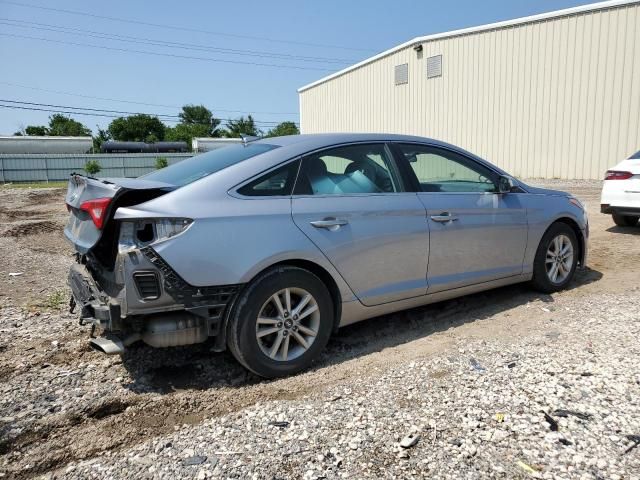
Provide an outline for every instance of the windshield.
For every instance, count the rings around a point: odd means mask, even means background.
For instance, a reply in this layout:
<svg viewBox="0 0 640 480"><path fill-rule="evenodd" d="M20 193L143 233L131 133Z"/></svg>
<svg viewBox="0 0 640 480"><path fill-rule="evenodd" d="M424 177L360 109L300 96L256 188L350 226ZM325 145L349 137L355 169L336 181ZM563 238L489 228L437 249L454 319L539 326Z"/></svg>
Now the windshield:
<svg viewBox="0 0 640 480"><path fill-rule="evenodd" d="M637 152L629 158L632 159L640 159L640 151Z"/></svg>
<svg viewBox="0 0 640 480"><path fill-rule="evenodd" d="M178 186L183 186L230 166L276 148L278 146L261 143L254 143L246 145L236 145L223 147L209 152L197 155L143 176L144 180L152 180Z"/></svg>

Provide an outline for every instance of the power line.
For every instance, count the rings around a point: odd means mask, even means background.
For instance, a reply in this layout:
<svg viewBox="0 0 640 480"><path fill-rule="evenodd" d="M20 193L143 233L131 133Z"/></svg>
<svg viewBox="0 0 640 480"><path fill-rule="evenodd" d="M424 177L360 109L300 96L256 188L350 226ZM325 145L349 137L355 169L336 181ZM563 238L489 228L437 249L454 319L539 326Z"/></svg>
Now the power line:
<svg viewBox="0 0 640 480"><path fill-rule="evenodd" d="M285 40L266 37L237 34L213 31L173 25L163 24L110 16L94 14L87 12L56 8L6 0L0 0L0 3L4 3L27 8L37 9L87 17L132 24L148 26L159 28L193 32L211 35L271 42L323 48L327 48L358 51L370 52L373 50L359 48L325 44L319 44L289 40Z"/></svg>
<svg viewBox="0 0 640 480"><path fill-rule="evenodd" d="M111 110L104 110L91 108L46 104L40 103L0 99L0 102L14 104L10 105L0 104L0 107L9 108L14 108L24 110L44 111L55 113L62 113L71 115L75 114L87 116L97 116L109 118L119 118L123 115L114 115L114 113L118 113L132 115L137 115L141 114L158 117L164 116L150 113L145 113L123 112ZM254 118L254 123L267 127L277 125L281 122L256 120ZM180 118L176 115L165 115L165 117L176 117L174 118L162 118L160 121L180 123ZM238 119L222 118L216 118L223 122L234 121ZM50 108L41 108L43 107L52 107ZM87 110L85 111L77 111L79 110Z"/></svg>
<svg viewBox="0 0 640 480"><path fill-rule="evenodd" d="M16 38L21 38L68 45L84 47L88 47L106 50L130 53L136 53L155 56L159 56L184 59L205 61L219 63L239 64L287 69L325 71L333 71L331 69L302 66L287 65L251 62L236 60L221 59L206 57L200 57L148 51L104 46L85 43L81 43L58 40L15 34L0 32L0 35Z"/></svg>
<svg viewBox="0 0 640 480"><path fill-rule="evenodd" d="M117 99L106 97L93 96L56 90L45 89L41 88L1 81L0 84L49 93L59 94L84 98L136 105L150 106L157 107L177 109L178 110L182 108L181 106L143 102L129 100ZM236 113L250 113L270 115L299 115L299 112L275 112L259 111L237 110L222 109L216 108L215 110L219 112Z"/></svg>
<svg viewBox="0 0 640 480"><path fill-rule="evenodd" d="M199 44L176 42L124 35L107 33L64 26L33 22L18 19L0 18L0 24L22 28L44 31L48 31L72 35L118 41L123 42L200 51L208 51L217 53L250 56L252 57L281 59L305 62L348 64L355 63L355 60L324 57L303 56L260 51L215 47Z"/></svg>
<svg viewBox="0 0 640 480"><path fill-rule="evenodd" d="M32 102L10 100L4 99L0 99L0 102L21 104L42 106L51 107L82 110L101 112L114 113L128 115L139 115L141 114L162 117L180 118L179 115L163 114L156 114L141 112L133 112L113 110L84 107L65 106L59 105L47 104Z"/></svg>
<svg viewBox="0 0 640 480"><path fill-rule="evenodd" d="M118 116L105 114L94 113L72 112L65 111L59 110L46 109L33 107L24 107L13 105L8 105L0 104L0 108L5 108L25 110L36 111L41 111L54 113L73 114L83 115L90 116L95 116L111 118L118 118Z"/></svg>

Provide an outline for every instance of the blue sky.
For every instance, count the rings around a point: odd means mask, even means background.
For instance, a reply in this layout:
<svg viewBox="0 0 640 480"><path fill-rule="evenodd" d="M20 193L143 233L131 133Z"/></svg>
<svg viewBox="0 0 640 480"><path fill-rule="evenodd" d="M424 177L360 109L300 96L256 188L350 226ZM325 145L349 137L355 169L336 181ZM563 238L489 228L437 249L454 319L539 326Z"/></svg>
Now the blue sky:
<svg viewBox="0 0 640 480"><path fill-rule="evenodd" d="M576 0L458 0L445 2L409 0L381 1L245 1L241 2L112 0L108 2L69 0L0 0L0 100L57 105L53 107L30 106L55 109L66 106L169 115L176 115L181 105L188 103L205 104L218 118L232 118L251 112L264 130L273 122L298 119L298 101L297 88L374 54L418 36L520 17L590 3ZM46 124L50 112L0 108L0 134L10 134L29 124ZM96 131L96 124L106 128L111 119L92 115L70 115ZM170 57L165 55L200 57L208 60ZM232 62L245 62L278 65L274 67ZM24 103L12 103L18 106L31 107Z"/></svg>

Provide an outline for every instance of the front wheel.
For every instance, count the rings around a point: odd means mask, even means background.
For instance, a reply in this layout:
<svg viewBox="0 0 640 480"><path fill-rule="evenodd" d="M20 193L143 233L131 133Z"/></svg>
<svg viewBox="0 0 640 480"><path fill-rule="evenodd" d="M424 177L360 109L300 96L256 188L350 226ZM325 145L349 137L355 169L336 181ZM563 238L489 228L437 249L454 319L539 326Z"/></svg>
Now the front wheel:
<svg viewBox="0 0 640 480"><path fill-rule="evenodd" d="M563 223L555 223L545 233L538 247L534 261L534 272L532 282L534 288L546 293L551 293L564 289L571 281L575 273L579 254L577 238L572 228Z"/></svg>
<svg viewBox="0 0 640 480"><path fill-rule="evenodd" d="M638 222L640 216L623 215L617 214L613 214L612 217L616 225L622 227L630 227L635 226Z"/></svg>
<svg viewBox="0 0 640 480"><path fill-rule="evenodd" d="M270 270L259 276L241 293L229 323L227 332L229 349L234 356L243 366L262 377L271 378L289 375L300 371L308 367L324 348L332 331L334 318L332 299L323 282L311 272L297 267L282 266Z"/></svg>

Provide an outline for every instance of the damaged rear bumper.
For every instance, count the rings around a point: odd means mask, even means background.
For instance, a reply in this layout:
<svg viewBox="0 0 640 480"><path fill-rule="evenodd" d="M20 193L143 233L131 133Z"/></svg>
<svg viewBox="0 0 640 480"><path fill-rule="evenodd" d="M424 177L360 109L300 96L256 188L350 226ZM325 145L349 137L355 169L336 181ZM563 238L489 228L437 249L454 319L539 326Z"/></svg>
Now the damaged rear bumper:
<svg viewBox="0 0 640 480"><path fill-rule="evenodd" d="M223 325L241 285L198 287L187 284L150 246L118 257L114 273L114 281L97 279L91 269L82 263L74 264L70 269L68 281L72 291L72 297L80 311L80 324L88 323L102 331L102 336L91 340L90 344L96 350L110 354L122 353L127 346L136 341L140 340L154 347L178 346L204 342L209 337L216 337L214 350L224 350L226 342ZM148 281L154 281L157 294L149 295Z"/></svg>
<svg viewBox="0 0 640 480"><path fill-rule="evenodd" d="M68 282L72 292L72 300L80 309L80 317L81 323L90 323L98 326L102 326L108 330L119 330L118 323L121 317L120 305L101 291L85 265L79 264L74 264L69 271Z"/></svg>

